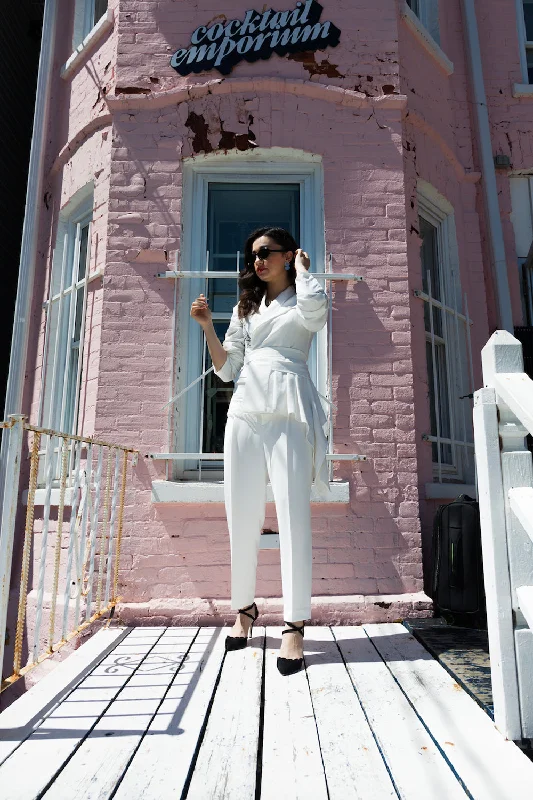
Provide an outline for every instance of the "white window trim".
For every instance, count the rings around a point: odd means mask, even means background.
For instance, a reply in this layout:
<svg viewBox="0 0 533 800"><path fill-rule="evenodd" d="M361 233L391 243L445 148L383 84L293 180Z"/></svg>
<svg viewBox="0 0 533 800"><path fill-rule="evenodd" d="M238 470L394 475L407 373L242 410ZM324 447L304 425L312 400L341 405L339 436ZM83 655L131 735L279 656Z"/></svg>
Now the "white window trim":
<svg viewBox="0 0 533 800"><path fill-rule="evenodd" d="M199 263L195 254L206 253L208 182L288 182L301 184L300 237L311 257L312 262L311 271L325 271L325 246L322 157L286 148L258 148L251 152L234 152L226 154L210 154L200 158L186 159L183 163L182 269L205 269L205 263ZM190 306L193 298L206 289L202 278L181 281L177 310L177 320L189 320L187 325L177 325L176 338L177 361L181 359L181 369L177 372L174 394L184 388L198 376L198 366L201 361L202 336L199 327L190 318ZM198 452L200 394L202 381L187 393L188 401L180 406L182 413L176 413L173 429L174 452ZM319 392L326 395L327 383L327 325L314 337L309 356L310 371ZM174 465L174 478L183 478L185 473L195 469L196 462L192 461Z"/></svg>
<svg viewBox="0 0 533 800"><path fill-rule="evenodd" d="M224 503L224 485L222 480L212 481L195 481L179 482L160 480L153 480L152 485L152 503L162 504L183 503L191 503L200 504L209 502ZM349 481L331 481L329 485L331 494L327 499L318 494L314 485L311 488L311 503L350 503ZM269 482L266 487L266 502L274 502L271 485Z"/></svg>
<svg viewBox="0 0 533 800"><path fill-rule="evenodd" d="M418 204L418 214L437 228L441 266L441 295L448 306L460 311L462 306L461 297L460 268L453 206L429 184L420 179L417 186ZM473 442L473 434L469 430L468 421L471 415L459 405L467 400L458 400L459 396L467 393L461 377L468 373L467 353L457 340L454 314L443 311L445 323L443 332L446 345L448 373L447 379L450 396L450 411L451 437L457 442ZM453 465L433 463L433 476L440 484L447 479L464 480L468 455L466 446L454 445L451 451L455 453Z"/></svg>
<svg viewBox="0 0 533 800"><path fill-rule="evenodd" d="M85 311L88 284L95 278L95 274L89 272L93 207L93 184L90 183L78 191L62 210L59 215L50 282L50 296L45 304L47 311L43 357L42 380L40 392L38 425L58 430L64 418L69 393L65 383L65 374L70 362L70 341L57 342L59 318L56 322L53 334L50 304L54 302L60 304L67 295L73 296L80 288L84 288L83 305ZM54 285L56 275L62 280L63 265L67 266L64 256L65 244L68 253L72 252L72 260L76 261L79 256L75 253L77 242L77 227L88 222L90 226L87 248L87 265L84 278L74 283L71 277L68 283L61 288ZM73 426L79 411L79 399L84 353L86 311L81 319L80 339L74 403ZM67 339L74 323L75 304L70 303L69 308L69 316L62 323L62 329L66 323ZM61 403L58 409L53 395L57 396L60 391ZM76 433L76 430L69 430L64 433Z"/></svg>
<svg viewBox="0 0 533 800"><path fill-rule="evenodd" d="M98 42L114 27L114 13L112 9L108 8L106 12L98 21L83 39L75 48L71 55L61 68L60 73L62 79L68 79L86 59L88 53L94 46Z"/></svg>
<svg viewBox="0 0 533 800"><path fill-rule="evenodd" d="M451 75L454 71L454 65L441 48L439 44L431 34L424 24L409 6L405 0L401 0L400 12L403 20L416 38L447 76Z"/></svg>

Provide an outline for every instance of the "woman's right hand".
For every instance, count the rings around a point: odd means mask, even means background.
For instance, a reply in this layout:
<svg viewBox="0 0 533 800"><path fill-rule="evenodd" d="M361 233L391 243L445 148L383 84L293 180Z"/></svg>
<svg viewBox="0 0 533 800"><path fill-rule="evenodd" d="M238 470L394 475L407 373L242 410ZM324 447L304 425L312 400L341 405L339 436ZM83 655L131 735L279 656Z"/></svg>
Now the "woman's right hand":
<svg viewBox="0 0 533 800"><path fill-rule="evenodd" d="M192 303L191 307L190 316L198 322L203 328L212 322L211 312L208 306L208 301L203 294L200 294L198 298Z"/></svg>

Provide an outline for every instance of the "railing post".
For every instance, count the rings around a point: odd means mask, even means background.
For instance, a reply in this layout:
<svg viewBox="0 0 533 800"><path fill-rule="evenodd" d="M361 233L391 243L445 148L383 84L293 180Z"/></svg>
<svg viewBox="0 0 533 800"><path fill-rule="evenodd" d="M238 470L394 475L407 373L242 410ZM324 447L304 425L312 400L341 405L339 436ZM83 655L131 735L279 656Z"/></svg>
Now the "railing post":
<svg viewBox="0 0 533 800"><path fill-rule="evenodd" d="M521 738L521 723L509 574L504 496L500 454L496 396L494 388L483 388L474 393L473 423L478 494L481 526L484 581L485 586L488 634L490 649L490 664L495 726L507 738L513 740Z"/></svg>
<svg viewBox="0 0 533 800"><path fill-rule="evenodd" d="M502 658L514 659L516 666L521 729L518 737L514 724L509 732L509 739L533 738L533 634L520 608L516 592L517 587L533 585L533 544L522 524L511 508L509 498L509 489L533 486L533 474L531 454L526 447L525 438L528 431L503 400L498 390L501 375L523 372L522 346L509 332L501 330L494 333L482 351L482 361L484 385L495 387L495 397L499 412L499 437L505 523L501 535L506 538L507 563L498 565L499 570L508 569L511 611L514 636L514 649L502 654ZM505 690L508 699L512 698L512 688L506 685Z"/></svg>
<svg viewBox="0 0 533 800"><path fill-rule="evenodd" d="M8 437L5 476L5 482L0 533L0 578L1 584L0 607L0 678L2 673L5 643L7 613L9 598L15 523L19 494L19 482L22 452L24 421L25 417L21 415L11 415L12 426L4 429L3 436Z"/></svg>

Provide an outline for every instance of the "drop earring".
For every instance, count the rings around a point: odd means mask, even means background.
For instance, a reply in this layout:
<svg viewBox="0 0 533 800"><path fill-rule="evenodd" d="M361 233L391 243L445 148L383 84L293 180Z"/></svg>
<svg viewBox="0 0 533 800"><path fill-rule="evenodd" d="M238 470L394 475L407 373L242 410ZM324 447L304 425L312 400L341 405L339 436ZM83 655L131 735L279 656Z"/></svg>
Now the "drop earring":
<svg viewBox="0 0 533 800"><path fill-rule="evenodd" d="M286 261L285 264L285 270L289 271L291 264L290 266L290 262Z"/></svg>

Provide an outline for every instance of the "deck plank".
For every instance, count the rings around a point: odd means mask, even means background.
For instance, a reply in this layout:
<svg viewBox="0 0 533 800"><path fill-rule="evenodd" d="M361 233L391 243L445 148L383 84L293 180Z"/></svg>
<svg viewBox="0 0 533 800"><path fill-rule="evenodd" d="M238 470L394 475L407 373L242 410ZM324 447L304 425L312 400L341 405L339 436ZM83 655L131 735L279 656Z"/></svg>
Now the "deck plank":
<svg viewBox="0 0 533 800"><path fill-rule="evenodd" d="M342 654L361 703L387 762L400 796L409 800L463 800L467 795L438 748L389 671L362 626L339 626L334 629L334 635Z"/></svg>
<svg viewBox="0 0 533 800"><path fill-rule="evenodd" d="M265 628L254 628L254 636L243 650L226 653L218 687L214 699L188 791L186 800L219 800L226 798L233 800L250 800L255 796L257 755L259 731L260 703L264 648Z"/></svg>
<svg viewBox="0 0 533 800"><path fill-rule="evenodd" d="M364 625L365 629L396 679L464 784L475 800L525 800L532 797L533 764L512 741L505 740L490 718L450 675L400 623Z"/></svg>
<svg viewBox="0 0 533 800"><path fill-rule="evenodd" d="M145 658L164 632L162 628L137 628L117 646L43 722L0 767L0 784L2 788L2 800L29 800L38 796L48 785L90 730L132 674L137 665Z"/></svg>
<svg viewBox="0 0 533 800"><path fill-rule="evenodd" d="M202 628L190 649L184 664L175 677L163 702L158 710L117 791L114 800L130 800L135 797L141 797L145 800L168 800L181 797L200 734L223 660L225 633L222 628Z"/></svg>
<svg viewBox="0 0 533 800"><path fill-rule="evenodd" d="M119 781L148 727L198 631L196 628L167 628L164 633L99 720L44 796L48 800L102 800L109 797Z"/></svg>
<svg viewBox="0 0 533 800"><path fill-rule="evenodd" d="M306 653L305 658L330 800L389 800L397 797L391 778L371 732L330 628L314 626L306 629Z"/></svg>
<svg viewBox="0 0 533 800"><path fill-rule="evenodd" d="M265 655L265 687L261 795L261 800L327 800L328 794L307 676L305 670L290 676L282 677L277 668L276 661L281 643L281 627L267 627Z"/></svg>
<svg viewBox="0 0 533 800"><path fill-rule="evenodd" d="M133 631L132 627L102 628L64 660L58 663L51 672L43 677L10 706L0 713L0 766L11 754L35 729L39 727L44 719L83 679L94 667L126 637Z"/></svg>

